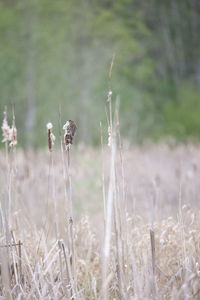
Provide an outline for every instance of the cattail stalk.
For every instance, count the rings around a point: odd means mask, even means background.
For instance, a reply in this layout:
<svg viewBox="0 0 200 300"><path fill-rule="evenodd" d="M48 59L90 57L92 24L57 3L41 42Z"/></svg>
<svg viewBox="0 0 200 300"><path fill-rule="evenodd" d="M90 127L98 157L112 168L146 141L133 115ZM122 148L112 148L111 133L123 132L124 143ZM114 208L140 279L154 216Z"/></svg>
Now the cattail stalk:
<svg viewBox="0 0 200 300"><path fill-rule="evenodd" d="M66 156L67 174L66 187L68 198L68 231L69 251L70 261L72 277L71 283L71 287L75 292L77 291L76 282L76 266L75 268L76 261L75 256L74 235L74 222L73 213L72 194L72 190L71 171L71 167L70 152L73 141L74 136L77 129L77 127L74 121L70 120L65 123L63 127L64 133L64 143L66 152ZM74 296L75 298L75 293Z"/></svg>
<svg viewBox="0 0 200 300"><path fill-rule="evenodd" d="M13 118L11 128L8 124L7 117L7 111L5 107L3 123L2 126L2 134L3 138L2 142L5 143L6 160L7 166L7 192L8 200L5 205L2 209L3 213L2 212L3 219L4 229L3 227L5 237L5 241L6 245L11 245L11 238L10 234L11 224L11 217L12 215L11 210L11 206L14 206L13 198L12 192L14 183L13 179L15 170L16 172L15 157L14 158L15 151L15 147L17 144L17 131L15 123L15 115L13 109ZM18 281L17 276L14 259L12 254L11 247L1 248L0 255L2 255L2 251L4 252L3 257L2 273L2 277L5 282L5 290L7 295L7 299L10 299L10 294L6 292L10 287L11 279L9 275L9 268L12 264L11 261L11 257L14 264L14 272L17 283ZM12 151L7 150L9 145L11 147Z"/></svg>
<svg viewBox="0 0 200 300"><path fill-rule="evenodd" d="M48 182L48 190L47 197L46 210L47 212L46 217L46 221L44 226L45 228L48 219L49 213L49 201L50 195L51 193L54 204L55 214L56 232L57 230L57 218L56 207L55 190L54 173L53 175L54 169L53 152L53 148L56 138L52 131L53 125L53 124L49 122L46 126L47 128L48 150L49 148L49 163ZM51 176L52 178L52 182L50 182ZM50 187L52 192L50 193Z"/></svg>
<svg viewBox="0 0 200 300"><path fill-rule="evenodd" d="M103 247L102 268L102 289L101 293L102 295L102 299L107 300L109 299L108 284L108 270L110 254L111 244L112 223L113 221L113 206L115 186L115 164L116 148L116 144L115 133L113 130L112 107L112 99L111 80L113 64L114 64L115 55L113 55L109 72L109 89L107 99L109 112L108 123L108 146L111 148L110 167L109 184L107 197L106 208L105 222L104 241Z"/></svg>
<svg viewBox="0 0 200 300"><path fill-rule="evenodd" d="M109 113L109 139L108 144L111 148L110 167L109 185L108 190L106 207L105 226L104 241L103 250L102 273L102 298L106 300L110 299L109 298L108 285L108 270L110 254L111 242L112 225L113 219L113 205L115 189L115 169L116 145L115 132L113 131L112 118L112 93L110 89L108 93Z"/></svg>

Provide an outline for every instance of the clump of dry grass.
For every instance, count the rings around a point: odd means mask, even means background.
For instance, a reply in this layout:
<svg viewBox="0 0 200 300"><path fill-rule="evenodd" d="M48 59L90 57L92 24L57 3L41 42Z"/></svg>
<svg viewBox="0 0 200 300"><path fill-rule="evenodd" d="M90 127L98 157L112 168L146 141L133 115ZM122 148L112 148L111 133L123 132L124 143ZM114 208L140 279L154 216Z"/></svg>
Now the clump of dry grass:
<svg viewBox="0 0 200 300"><path fill-rule="evenodd" d="M200 256L199 247L199 214L195 215L189 210L184 212L184 235L182 235L182 226L172 218L154 224L155 240L155 291L153 295L152 282L152 264L150 234L150 226L142 218L135 216L127 216L126 227L122 227L122 249L117 248L115 232L112 233L111 250L110 259L108 263L107 279L109 298L114 299L122 299L123 294L126 299L150 299L154 297L161 299L183 299L186 294L192 299L198 299L200 290L199 283L200 270L199 265ZM65 297L77 299L99 299L101 288L101 270L102 266L101 245L101 240L96 229L92 228L88 218L82 217L75 227L76 267L76 273L77 295L71 295L68 283L70 261L67 252L66 239L58 240L52 238L48 240L44 234L39 242L40 230L30 231L30 227L25 229L21 228L15 229L15 233L23 242L21 249L21 259L19 255L19 248L17 244L9 247L10 265L8 290L11 299L17 299L20 294L22 299L61 299ZM5 287L1 285L1 295L7 299ZM8 249L8 245L4 247L1 241L1 256ZM118 251L123 264L119 268L118 259ZM122 288L119 284L119 274L121 274ZM19 258L21 262L21 271L19 271ZM40 242L40 249L36 248ZM4 276L3 269L0 276Z"/></svg>

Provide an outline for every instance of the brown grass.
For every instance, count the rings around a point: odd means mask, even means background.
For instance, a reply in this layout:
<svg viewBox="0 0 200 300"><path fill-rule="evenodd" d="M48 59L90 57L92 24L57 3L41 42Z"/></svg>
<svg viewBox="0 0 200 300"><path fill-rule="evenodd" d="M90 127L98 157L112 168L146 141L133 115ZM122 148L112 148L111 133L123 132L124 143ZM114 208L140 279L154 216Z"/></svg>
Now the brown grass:
<svg viewBox="0 0 200 300"><path fill-rule="evenodd" d="M110 167L111 156L110 149L106 149L103 157L104 167L104 176L102 176L102 155L100 149L91 149L79 146L70 153L73 210L74 214L73 227L74 250L72 256L68 233L70 224L68 218L69 210L62 156L60 151L51 152L53 159L49 160L49 152L28 152L18 151L9 155L9 164L6 160L4 152L0 153L0 193L1 197L0 214L0 299L135 299L199 299L200 295L199 277L200 273L199 192L200 188L199 184L200 172L199 168L200 156L199 146L181 146L174 148L162 144L155 146L148 145L141 148L130 148L125 144L123 153L117 151L114 158L114 166ZM102 192L102 177L104 178L105 204L107 208L109 189L112 202L112 211L110 228L109 259L105 259L105 245L106 223L108 219L108 211L104 212L104 204Z"/></svg>

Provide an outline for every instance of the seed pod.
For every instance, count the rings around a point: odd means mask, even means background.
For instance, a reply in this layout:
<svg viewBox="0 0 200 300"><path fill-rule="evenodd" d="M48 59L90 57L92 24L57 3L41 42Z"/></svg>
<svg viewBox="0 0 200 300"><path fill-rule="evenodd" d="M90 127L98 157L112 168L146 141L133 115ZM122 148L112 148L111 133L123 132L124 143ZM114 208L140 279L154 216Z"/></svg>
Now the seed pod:
<svg viewBox="0 0 200 300"><path fill-rule="evenodd" d="M46 128L47 126L48 141L48 147L50 152L51 152L54 144L55 138L54 133L53 135L52 130L53 126L52 123L47 123Z"/></svg>
<svg viewBox="0 0 200 300"><path fill-rule="evenodd" d="M63 129L65 131L64 136L64 142L66 150L68 150L73 143L73 138L77 129L77 127L74 121L70 120L68 121L64 124Z"/></svg>

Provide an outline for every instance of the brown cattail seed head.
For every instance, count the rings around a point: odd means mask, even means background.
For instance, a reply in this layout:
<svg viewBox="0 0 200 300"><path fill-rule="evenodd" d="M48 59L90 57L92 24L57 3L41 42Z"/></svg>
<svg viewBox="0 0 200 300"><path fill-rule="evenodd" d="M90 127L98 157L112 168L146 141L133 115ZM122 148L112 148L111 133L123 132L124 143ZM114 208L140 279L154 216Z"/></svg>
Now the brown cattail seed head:
<svg viewBox="0 0 200 300"><path fill-rule="evenodd" d="M71 145L72 145L73 142L73 138L77 129L77 127L74 121L70 120L68 121L64 124L63 129L65 131L64 136L64 142L66 150L69 150Z"/></svg>
<svg viewBox="0 0 200 300"><path fill-rule="evenodd" d="M14 124L13 124L11 129L11 133L9 146L12 147L16 146L17 144L17 130Z"/></svg>
<svg viewBox="0 0 200 300"><path fill-rule="evenodd" d="M50 123L47 123L46 128L47 126L48 141L48 147L50 152L51 152L56 138L55 137L53 133L52 134L52 130L53 126L52 123L48 122Z"/></svg>

